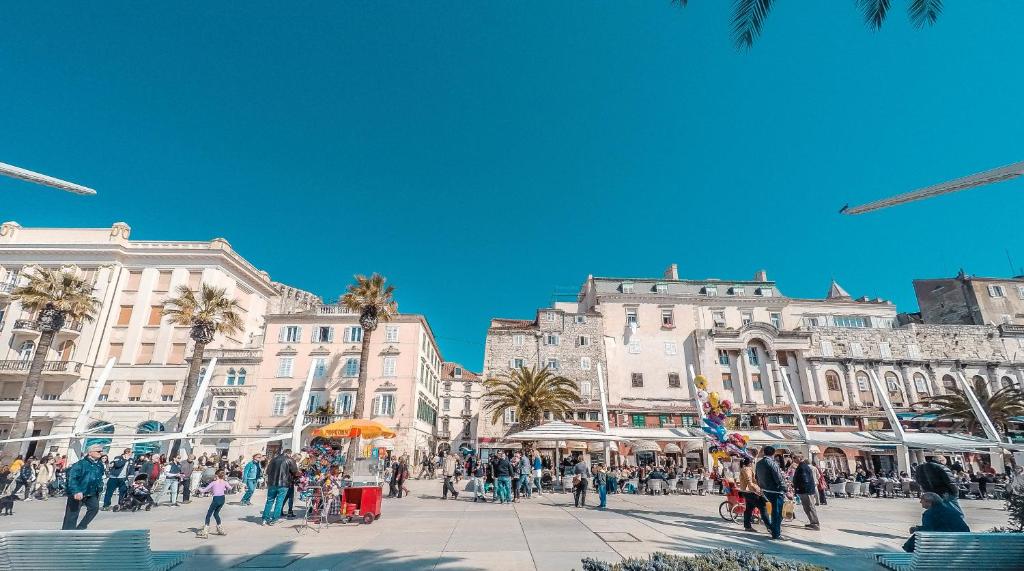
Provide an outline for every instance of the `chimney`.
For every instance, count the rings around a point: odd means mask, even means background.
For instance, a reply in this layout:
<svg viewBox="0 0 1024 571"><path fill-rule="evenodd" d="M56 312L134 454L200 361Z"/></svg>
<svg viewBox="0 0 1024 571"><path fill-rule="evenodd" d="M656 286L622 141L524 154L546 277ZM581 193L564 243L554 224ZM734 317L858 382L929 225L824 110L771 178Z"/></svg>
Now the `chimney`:
<svg viewBox="0 0 1024 571"><path fill-rule="evenodd" d="M767 282L768 280L766 271L762 269L755 272L754 281L763 282Z"/></svg>
<svg viewBox="0 0 1024 571"><path fill-rule="evenodd" d="M679 278L678 272L678 268L677 264L673 263L666 268L663 276L665 279L678 280Z"/></svg>

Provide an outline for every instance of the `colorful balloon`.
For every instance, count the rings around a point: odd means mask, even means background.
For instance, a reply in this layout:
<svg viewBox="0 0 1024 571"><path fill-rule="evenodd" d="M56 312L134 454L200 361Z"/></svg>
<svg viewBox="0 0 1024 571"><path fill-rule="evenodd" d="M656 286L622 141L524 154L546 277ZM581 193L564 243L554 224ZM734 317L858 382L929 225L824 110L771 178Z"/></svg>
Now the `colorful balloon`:
<svg viewBox="0 0 1024 571"><path fill-rule="evenodd" d="M697 375L694 379L694 383L697 389L701 391L705 391L707 387L707 379L702 375Z"/></svg>

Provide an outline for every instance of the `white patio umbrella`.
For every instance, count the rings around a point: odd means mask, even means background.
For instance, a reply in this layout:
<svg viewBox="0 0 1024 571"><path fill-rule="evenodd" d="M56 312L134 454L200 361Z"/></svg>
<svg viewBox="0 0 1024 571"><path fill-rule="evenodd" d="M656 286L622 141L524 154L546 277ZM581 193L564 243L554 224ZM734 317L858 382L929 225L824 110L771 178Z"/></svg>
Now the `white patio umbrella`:
<svg viewBox="0 0 1024 571"><path fill-rule="evenodd" d="M580 426L560 421L553 421L506 436L505 440L520 441L552 441L611 442L623 441L627 439Z"/></svg>

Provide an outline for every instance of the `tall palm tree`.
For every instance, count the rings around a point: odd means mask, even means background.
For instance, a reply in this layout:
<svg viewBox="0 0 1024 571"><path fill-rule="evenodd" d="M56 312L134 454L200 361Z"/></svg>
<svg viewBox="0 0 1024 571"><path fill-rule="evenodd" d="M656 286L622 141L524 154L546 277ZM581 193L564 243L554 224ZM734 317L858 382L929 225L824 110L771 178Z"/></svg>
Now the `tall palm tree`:
<svg viewBox="0 0 1024 571"><path fill-rule="evenodd" d="M369 362L371 337L381 321L390 321L398 312L397 304L393 298L394 286L386 285L386 278L379 274L375 273L368 278L362 275L354 275L355 283L349 285L347 291L340 299L341 304L350 310L359 314L359 323L363 333L362 338L356 396L352 414L355 419L362 418L366 394L368 360ZM346 456L345 471L351 473L358 451L358 438L352 438Z"/></svg>
<svg viewBox="0 0 1024 571"><path fill-rule="evenodd" d="M1011 418L1024 416L1024 392L1012 386L1002 388L990 395L983 379L979 377L973 380L973 391L978 398L982 407L1000 434L1006 434ZM936 414L938 420L949 420L953 422L954 427L966 429L969 434L983 434L982 426L973 409L964 391L955 386L948 394L925 397L921 403L933 406L932 413Z"/></svg>
<svg viewBox="0 0 1024 571"><path fill-rule="evenodd" d="M733 0L733 20L732 24L734 41L738 48L749 49L762 32L764 21L774 5L774 0ZM908 16L915 27L920 28L935 24L942 10L942 0L908 0ZM882 27L891 6L891 0L855 0L855 5L862 14L866 24L869 28L877 30ZM688 0L673 0L673 3L686 7Z"/></svg>
<svg viewBox="0 0 1024 571"><path fill-rule="evenodd" d="M180 405L177 422L176 431L181 430L187 415L195 399L198 388L198 381L206 347L217 333L228 335L238 332L243 329L243 322L239 314L240 308L236 300L227 295L226 289L203 283L198 292L193 292L186 284L177 287L176 296L164 300L163 314L174 325L190 327L190 336L194 343L193 355L189 366L185 388ZM174 440L170 452L171 459L176 456L180 447L180 440Z"/></svg>
<svg viewBox="0 0 1024 571"><path fill-rule="evenodd" d="M26 284L15 288L12 292L12 298L20 302L22 307L37 316L36 323L41 334L33 355L26 381L24 385L11 432L12 437L30 436L27 432L35 397L38 391L46 358L56 334L68 321L91 321L99 309L100 301L94 297L92 284L72 269L57 270L35 267L27 275L28 280ZM5 449L13 454L20 448L21 443L10 443Z"/></svg>
<svg viewBox="0 0 1024 571"><path fill-rule="evenodd" d="M484 382L486 404L484 408L492 413L492 423L497 423L507 409L515 410L517 418L516 433L541 424L543 412L562 413L571 412L575 403L579 402L578 388L574 382L564 377L551 373L546 366L542 369L521 367L492 378L488 378ZM527 450L533 448L533 442L523 442L523 449Z"/></svg>

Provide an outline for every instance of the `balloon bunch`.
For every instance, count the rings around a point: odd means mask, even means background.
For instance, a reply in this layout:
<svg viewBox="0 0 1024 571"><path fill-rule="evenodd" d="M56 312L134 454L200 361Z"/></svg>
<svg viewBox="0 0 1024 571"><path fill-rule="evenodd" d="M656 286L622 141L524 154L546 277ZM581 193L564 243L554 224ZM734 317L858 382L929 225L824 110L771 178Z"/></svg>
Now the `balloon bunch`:
<svg viewBox="0 0 1024 571"><path fill-rule="evenodd" d="M300 491L311 485L321 485L323 481L328 475L332 466L342 466L344 462L344 451L342 447L335 448L329 445L319 443L308 446L302 450L303 456L300 466L301 473L299 487Z"/></svg>
<svg viewBox="0 0 1024 571"><path fill-rule="evenodd" d="M726 434L725 419L732 414L733 405L729 399L721 399L717 392L707 392L707 379L702 375L697 375L694 380L697 391L697 397L701 404L704 414L702 430L707 434L712 441L711 446L711 455L716 461L723 462L735 456L753 459L753 456L746 450L748 437L738 433Z"/></svg>

